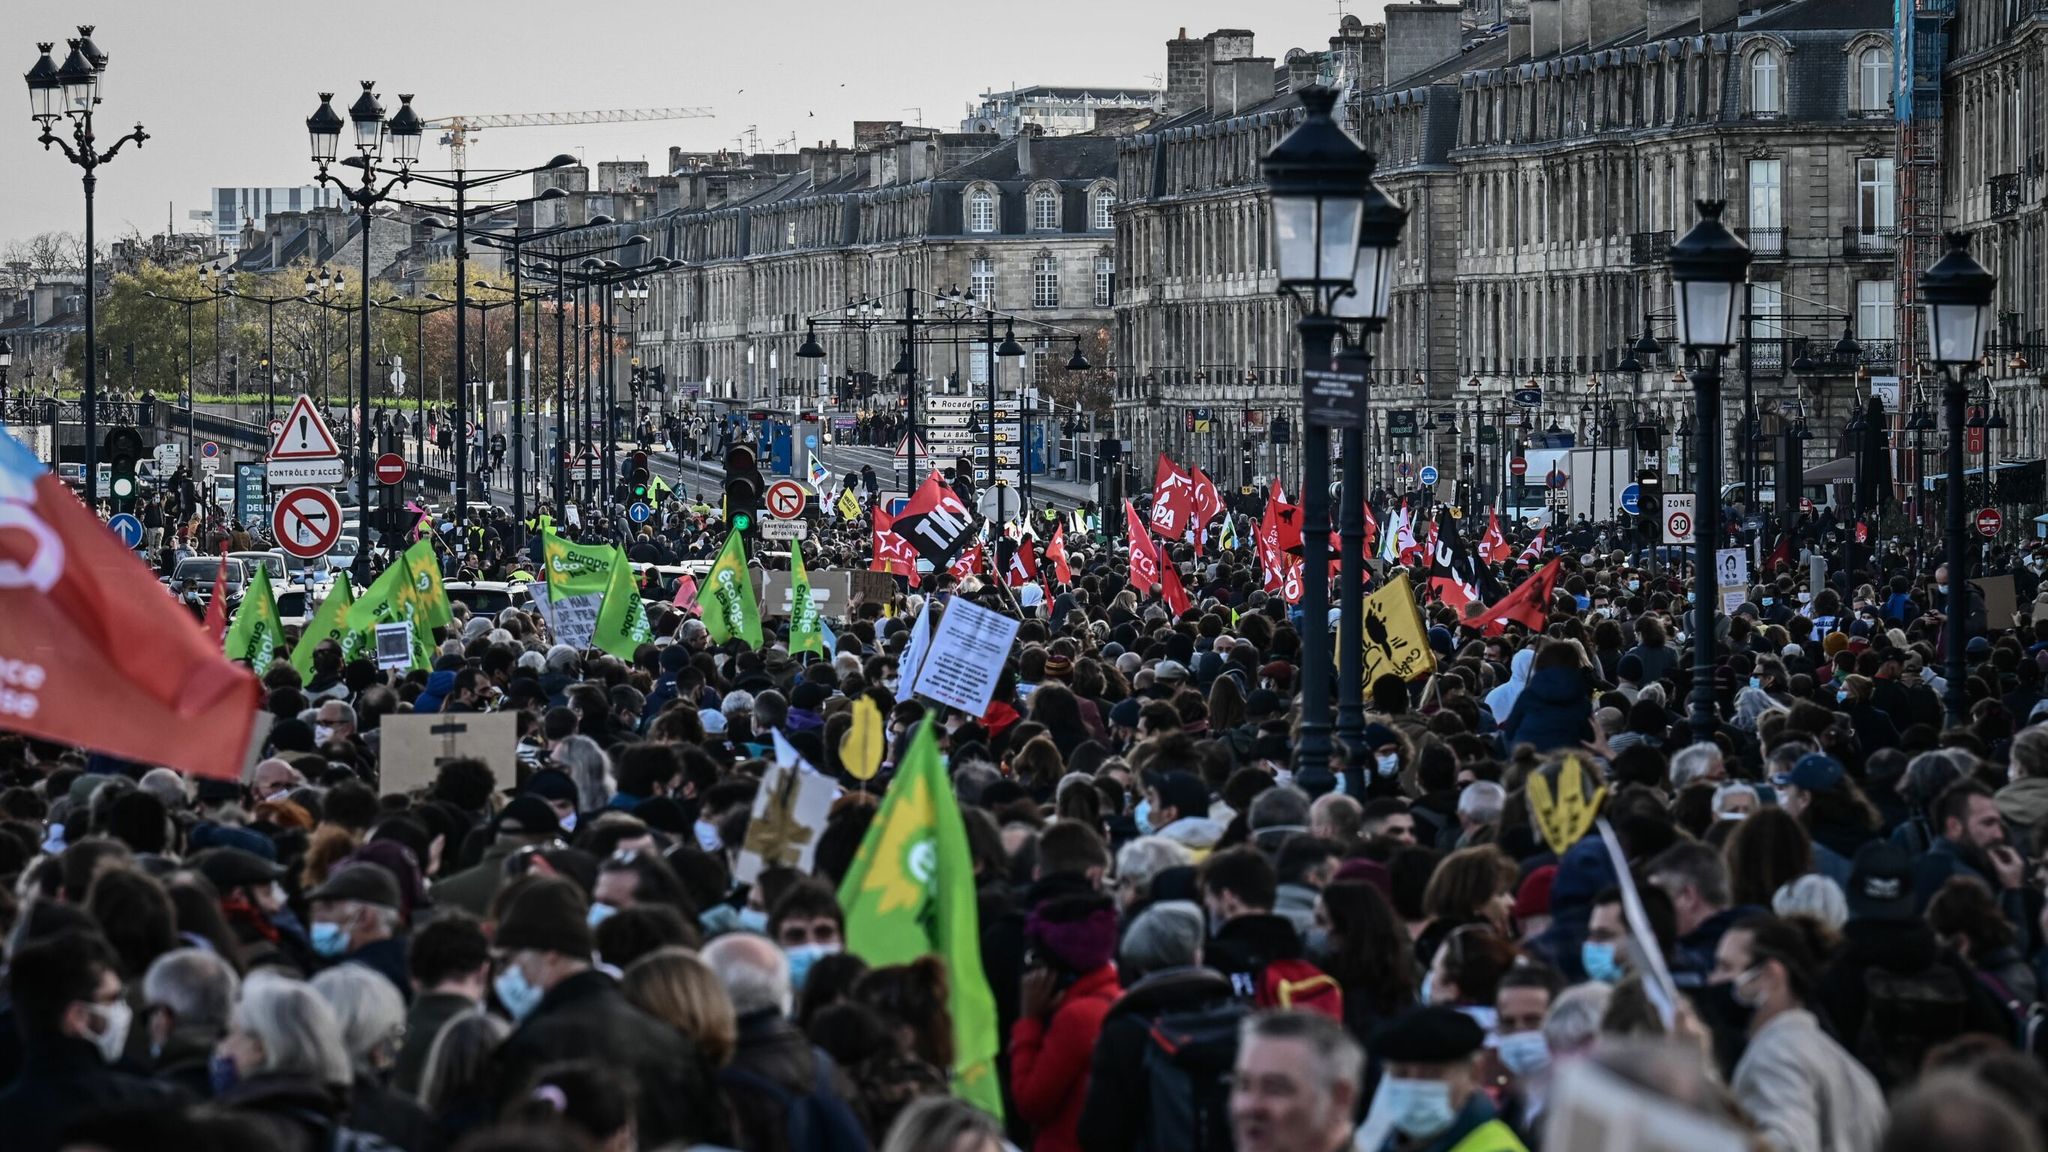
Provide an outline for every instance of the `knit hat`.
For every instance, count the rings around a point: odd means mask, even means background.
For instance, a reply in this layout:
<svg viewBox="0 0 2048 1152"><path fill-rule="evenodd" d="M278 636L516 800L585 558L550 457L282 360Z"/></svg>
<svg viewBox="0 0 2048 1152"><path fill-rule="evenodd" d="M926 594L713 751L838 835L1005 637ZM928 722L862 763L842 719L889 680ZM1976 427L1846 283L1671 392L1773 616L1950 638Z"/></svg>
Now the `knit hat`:
<svg viewBox="0 0 2048 1152"><path fill-rule="evenodd" d="M1846 648L1848 643L1848 638L1845 634L1838 631L1831 631L1824 636L1822 642L1823 653L1830 659Z"/></svg>
<svg viewBox="0 0 2048 1152"><path fill-rule="evenodd" d="M1545 865L1532 870L1523 880L1516 893L1511 915L1520 921L1533 916L1549 915L1551 910L1551 887L1557 872L1557 865Z"/></svg>
<svg viewBox="0 0 2048 1152"><path fill-rule="evenodd" d="M557 877L539 878L514 898L498 925L493 942L494 948L506 953L528 950L551 952L574 957L588 957L594 949L593 935L588 922L588 904L575 882Z"/></svg>
<svg viewBox="0 0 2048 1152"><path fill-rule="evenodd" d="M1076 895L1053 899L1042 904L1029 914L1025 927L1026 941L1070 972L1085 973L1101 967L1114 957L1117 940L1117 923L1113 905L1108 897L1097 895Z"/></svg>
<svg viewBox="0 0 2048 1152"><path fill-rule="evenodd" d="M1055 654L1047 657L1044 664L1044 677L1049 680L1070 680L1073 670L1073 662L1069 657L1059 654Z"/></svg>

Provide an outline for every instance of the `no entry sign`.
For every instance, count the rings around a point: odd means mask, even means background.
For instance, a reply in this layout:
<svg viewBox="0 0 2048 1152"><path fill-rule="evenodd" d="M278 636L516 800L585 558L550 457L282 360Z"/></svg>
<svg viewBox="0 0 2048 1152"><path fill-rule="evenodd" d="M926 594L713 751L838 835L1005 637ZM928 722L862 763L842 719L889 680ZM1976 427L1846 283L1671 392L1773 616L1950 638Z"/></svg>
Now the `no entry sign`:
<svg viewBox="0 0 2048 1152"><path fill-rule="evenodd" d="M325 488L301 487L286 492L278 500L273 510L271 524L273 537L280 548L293 557L310 560L325 555L334 547L342 531L341 509L335 497Z"/></svg>
<svg viewBox="0 0 2048 1152"><path fill-rule="evenodd" d="M1979 535L1988 538L1996 537L2002 528L2002 515L1997 508L1985 508L1975 513L1973 520L1975 529Z"/></svg>
<svg viewBox="0 0 2048 1152"><path fill-rule="evenodd" d="M794 481L779 480L769 486L765 494L766 507L772 516L782 519L796 519L802 516L806 503L806 490Z"/></svg>
<svg viewBox="0 0 2048 1152"><path fill-rule="evenodd" d="M406 472L406 464L403 458L396 453L383 453L375 462L374 477L379 484L390 486L400 484L404 479Z"/></svg>
<svg viewBox="0 0 2048 1152"><path fill-rule="evenodd" d="M1511 459L1508 466L1509 470L1513 475L1520 476L1527 474L1529 466L1527 459L1518 456Z"/></svg>

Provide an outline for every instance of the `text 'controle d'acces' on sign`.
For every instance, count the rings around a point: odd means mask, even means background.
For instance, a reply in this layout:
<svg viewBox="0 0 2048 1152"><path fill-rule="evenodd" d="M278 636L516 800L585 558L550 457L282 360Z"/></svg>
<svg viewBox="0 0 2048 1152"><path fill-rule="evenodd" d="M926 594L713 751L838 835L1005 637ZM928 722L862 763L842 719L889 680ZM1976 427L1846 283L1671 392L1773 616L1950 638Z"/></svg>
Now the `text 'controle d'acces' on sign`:
<svg viewBox="0 0 2048 1152"><path fill-rule="evenodd" d="M278 426L266 457L266 481L271 488L290 488L311 485L340 484L345 473L338 443L308 395L300 394Z"/></svg>

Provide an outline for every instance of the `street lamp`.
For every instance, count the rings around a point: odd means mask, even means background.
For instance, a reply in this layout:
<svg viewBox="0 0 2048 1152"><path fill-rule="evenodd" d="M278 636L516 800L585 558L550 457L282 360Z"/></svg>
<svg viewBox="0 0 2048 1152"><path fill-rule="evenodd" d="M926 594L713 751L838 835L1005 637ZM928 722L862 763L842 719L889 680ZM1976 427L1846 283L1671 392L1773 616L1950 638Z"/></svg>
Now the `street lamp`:
<svg viewBox="0 0 2048 1152"><path fill-rule="evenodd" d="M1998 279L1969 254L1967 234L1949 233L1947 253L1920 277L1920 290L1924 304L1931 361L1943 372L1948 484L1945 519L1948 580L1946 610L1946 703L1950 724L1962 724L1966 707L1964 650L1969 601L1965 541L1964 417L1969 373L1983 355L1985 324Z"/></svg>
<svg viewBox="0 0 2048 1152"><path fill-rule="evenodd" d="M1718 500L1715 485L1720 475L1721 359L1736 343L1738 288L1745 285L1752 252L1721 223L1723 201L1703 200L1696 203L1701 218L1688 233L1669 249L1667 257L1674 295L1677 343L1697 361L1691 377L1697 414L1698 462L1695 477L1694 576L1703 585L1713 568L1719 532ZM1715 726L1714 689L1714 597L1703 590L1695 597L1694 650L1691 722L1696 743L1711 740Z"/></svg>
<svg viewBox="0 0 2048 1152"><path fill-rule="evenodd" d="M1306 115L1261 161L1270 192L1280 290L1300 304L1304 400L1308 400L1308 372L1328 364L1341 324L1330 312L1336 299L1354 290L1365 204L1364 190L1373 170L1369 156L1331 116L1338 93L1329 87L1309 86L1299 94ZM1330 427L1361 423L1365 413L1356 395L1343 412L1304 407L1304 454L1302 688L1299 700L1299 735L1296 745L1296 774L1312 792L1328 779L1331 751L1329 697L1328 567Z"/></svg>
<svg viewBox="0 0 2048 1152"><path fill-rule="evenodd" d="M98 167L109 162L131 140L139 148L149 138L141 123L103 152L97 149L93 125L94 109L101 101L108 56L91 41L92 25L79 25L79 37L66 41L71 50L60 68L50 54L55 42L38 42L40 57L25 75L34 120L42 126L38 141L48 151L53 145L81 170L85 205L83 318L85 336L84 359L83 418L85 491L92 492L96 470L97 441L98 365L96 342L96 271L94 204ZM70 143L59 137L52 129L59 116L70 118Z"/></svg>

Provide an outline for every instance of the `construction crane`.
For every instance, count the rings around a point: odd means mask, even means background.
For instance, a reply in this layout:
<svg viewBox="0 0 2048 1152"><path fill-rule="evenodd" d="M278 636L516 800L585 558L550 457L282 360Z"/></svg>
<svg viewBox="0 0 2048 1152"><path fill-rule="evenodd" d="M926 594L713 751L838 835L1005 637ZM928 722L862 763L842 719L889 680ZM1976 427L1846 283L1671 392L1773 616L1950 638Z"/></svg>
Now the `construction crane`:
<svg viewBox="0 0 2048 1152"><path fill-rule="evenodd" d="M466 148L469 137L484 129L536 126L558 126L609 123L645 122L713 117L713 110L701 107L674 107L670 108L608 110L574 112L460 115L429 119L424 122L426 127L444 130L440 143L450 148L453 167L458 170L466 169Z"/></svg>

